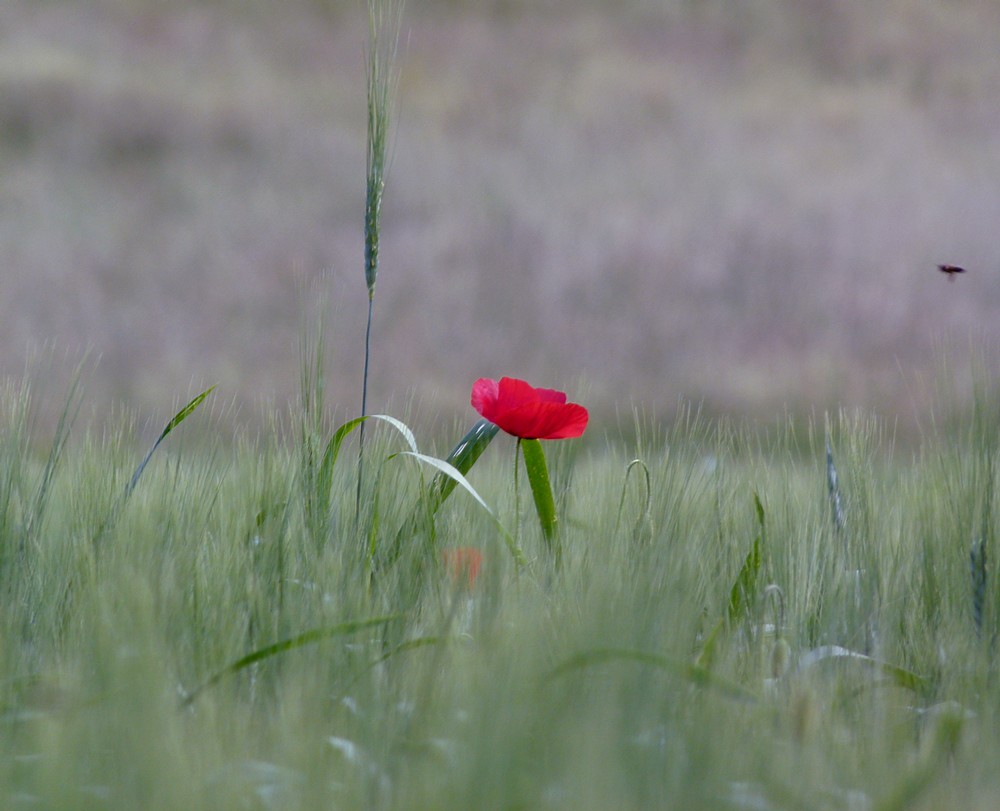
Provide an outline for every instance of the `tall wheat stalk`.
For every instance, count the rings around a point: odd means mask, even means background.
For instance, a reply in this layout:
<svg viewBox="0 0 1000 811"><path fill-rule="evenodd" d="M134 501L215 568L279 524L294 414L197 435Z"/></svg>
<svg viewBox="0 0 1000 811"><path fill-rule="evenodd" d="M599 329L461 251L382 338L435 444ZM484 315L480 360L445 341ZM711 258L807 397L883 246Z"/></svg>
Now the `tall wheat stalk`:
<svg viewBox="0 0 1000 811"><path fill-rule="evenodd" d="M398 82L396 63L402 18L403 0L367 0L368 20L368 43L366 52L367 106L368 115L367 136L365 230L365 277L368 294L368 306L365 339L362 398L362 417L368 414L368 386L373 308L378 269L381 208L387 167L389 134ZM360 515L364 444L364 423L359 431L359 464L356 503L356 513Z"/></svg>

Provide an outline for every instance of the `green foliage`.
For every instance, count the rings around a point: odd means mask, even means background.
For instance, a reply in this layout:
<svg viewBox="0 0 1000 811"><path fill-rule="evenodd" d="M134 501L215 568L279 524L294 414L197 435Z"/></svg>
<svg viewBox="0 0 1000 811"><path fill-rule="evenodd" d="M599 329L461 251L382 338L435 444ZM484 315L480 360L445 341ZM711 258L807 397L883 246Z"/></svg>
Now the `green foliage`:
<svg viewBox="0 0 1000 811"><path fill-rule="evenodd" d="M837 423L838 463L854 504L873 504L866 519L852 519L852 547L833 544L823 447L806 462L775 442L762 452L748 433L674 428L667 455L644 448L622 507L622 475L639 450L594 449L559 463L566 490L557 531L565 540L559 578L548 577L551 560L512 559L497 521L511 522L514 496L508 458L481 453L495 433L477 424L444 460L422 451L406 423L394 417L369 417L372 470L363 492L380 551L400 541L396 565L371 571L360 551L371 539L372 524L352 521L357 473L341 452L362 421L348 420L317 444L316 471L328 504L331 532L322 548L311 543L298 437L213 438L166 465L148 465L125 510L103 535L99 566L90 541L135 471L128 424L66 445L49 478L47 504L30 557L6 557L1 597L0 746L18 766L0 770L0 797L35 796L51 807L87 807L88 786L105 785L101 807L252 807L260 796L280 797L281 807L390 809L496 807L638 807L717 808L749 794L763 807L815 807L809 798L853 796L870 808L991 806L1000 784L987 765L1000 756L1000 740L990 719L998 697L991 651L970 620L969 536L982 530L982 485L988 472L977 449L931 439L914 458L894 459L865 421ZM6 484L8 542L32 511L49 450L17 395L5 401L4 463L24 479ZM483 554L474 589L439 562L438 551L470 546ZM878 589L875 613L860 611L842 568L847 554ZM872 625L878 648L859 649L851 623ZM993 602L983 603L983 638L994 629ZM541 521L524 541L547 543ZM631 515L641 519L643 539L637 546Z"/></svg>

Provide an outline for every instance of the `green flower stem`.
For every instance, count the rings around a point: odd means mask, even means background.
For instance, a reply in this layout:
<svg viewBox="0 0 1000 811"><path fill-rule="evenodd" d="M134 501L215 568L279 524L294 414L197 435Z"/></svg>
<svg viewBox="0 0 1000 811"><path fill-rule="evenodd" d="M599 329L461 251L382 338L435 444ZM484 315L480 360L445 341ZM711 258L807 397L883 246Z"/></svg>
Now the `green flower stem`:
<svg viewBox="0 0 1000 811"><path fill-rule="evenodd" d="M560 569L562 556L561 542L558 535L556 510L543 449L539 439L523 439L518 441L523 453L525 465L543 535L556 569Z"/></svg>

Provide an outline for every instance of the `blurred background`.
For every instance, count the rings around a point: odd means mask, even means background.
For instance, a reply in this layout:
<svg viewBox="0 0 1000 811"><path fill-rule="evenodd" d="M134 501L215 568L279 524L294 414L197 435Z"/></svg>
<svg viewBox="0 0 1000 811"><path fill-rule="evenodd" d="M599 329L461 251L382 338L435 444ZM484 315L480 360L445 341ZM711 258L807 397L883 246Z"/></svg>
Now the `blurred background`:
<svg viewBox="0 0 1000 811"><path fill-rule="evenodd" d="M991 366L1000 327L1000 3L995 0L409 0L405 8L398 109L386 197L373 340L371 411L412 399L432 418L467 421L470 385L479 376L519 375L539 385L567 388L608 423L637 403L652 416L668 418L682 399L701 403L706 412L762 419L844 405L868 408L911 426L933 406L938 368L963 365L972 353ZM359 0L4 0L0 5L0 374L19 379L33 347L100 358L88 381L89 400L163 410L178 398L215 382L246 418L298 396L303 320L322 311L326 324L327 399L345 418L359 412L366 291L362 265L365 167L364 6ZM969 272L949 284L936 263L964 265Z"/></svg>

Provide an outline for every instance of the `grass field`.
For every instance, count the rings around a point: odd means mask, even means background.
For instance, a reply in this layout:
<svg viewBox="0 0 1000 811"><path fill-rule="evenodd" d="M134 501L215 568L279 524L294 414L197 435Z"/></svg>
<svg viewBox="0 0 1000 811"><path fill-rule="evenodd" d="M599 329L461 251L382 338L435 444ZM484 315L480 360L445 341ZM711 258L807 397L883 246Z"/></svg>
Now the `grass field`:
<svg viewBox="0 0 1000 811"><path fill-rule="evenodd" d="M860 5L762 0L735 14L727 3L433 3L419 8L406 58L397 53L392 1L370 0L368 27L339 2L162 4L105 0L91 4L13 2L0 9L0 202L7 200L2 337L20 347L38 333L55 348L0 385L0 807L14 809L413 809L705 809L871 811L996 808L1000 804L996 476L1000 431L990 321L995 115L978 104L998 89L991 3L897 1L881 17ZM552 386L580 380L569 396L476 378L499 370ZM959 285L938 277L934 261L968 262L975 261ZM165 404L206 375L214 386ZM74 364L88 342L104 362ZM976 362L952 349L963 330ZM296 294L288 267L308 267ZM943 369L928 376L935 339ZM886 417L851 405L876 400Z"/></svg>
<svg viewBox="0 0 1000 811"><path fill-rule="evenodd" d="M894 450L891 435L872 419L842 415L828 421L842 521L834 520L822 425L755 434L686 417L665 434L639 421L636 445L575 440L546 443L565 559L556 571L528 497L513 492L514 439L500 433L467 477L523 551L527 563L518 566L490 513L459 488L442 504L432 525L411 519L427 496L416 461L395 455L408 445L393 427L370 424L361 515L355 513L356 454L344 450L333 471L325 509L318 453L334 432L314 410L295 411L258 435L233 436L206 404L177 424L125 498L142 453L136 450L134 420L109 433L79 432L39 457L50 438L32 435L30 393L5 392L0 467L0 650L0 793L5 808L100 809L540 808L869 809L995 808L1000 796L995 645L998 625L996 543L992 514L998 414L987 397L964 429L926 438L917 452ZM474 584L442 563L442 549L479 549L484 560Z"/></svg>

